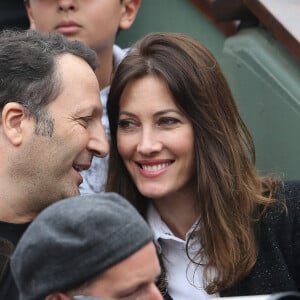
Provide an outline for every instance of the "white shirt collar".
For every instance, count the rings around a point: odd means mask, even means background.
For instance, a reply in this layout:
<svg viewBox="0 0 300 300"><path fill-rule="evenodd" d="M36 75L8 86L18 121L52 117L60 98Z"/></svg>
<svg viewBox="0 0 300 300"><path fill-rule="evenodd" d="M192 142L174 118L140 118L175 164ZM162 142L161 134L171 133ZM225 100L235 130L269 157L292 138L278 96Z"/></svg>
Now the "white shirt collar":
<svg viewBox="0 0 300 300"><path fill-rule="evenodd" d="M147 214L147 220L154 233L154 241L157 247L159 252L161 251L161 247L159 241L160 239L165 240L173 240L183 244L187 243L186 242L194 231L196 227L199 227L199 219L197 219L195 223L192 226L187 232L186 234L185 241L180 238L175 236L167 225L161 218L157 210L153 204L151 203L150 202L148 207Z"/></svg>
<svg viewBox="0 0 300 300"><path fill-rule="evenodd" d="M198 237L193 240L190 235L194 232L194 229L199 228L199 219L196 221L186 234L186 239L185 241L175 236L174 235L169 228L162 220L158 212L152 203L150 203L147 212L147 220L154 233L155 240L154 241L157 247L159 253L165 252L162 258L167 271L168 287L169 293L173 299L179 300L194 299L206 299L219 296L217 295L208 295L205 291L202 286L203 279L202 278L203 267L192 264L185 251L186 241L189 237L192 239L189 245L189 253L193 255L198 253L201 246ZM195 284L191 284L192 281Z"/></svg>

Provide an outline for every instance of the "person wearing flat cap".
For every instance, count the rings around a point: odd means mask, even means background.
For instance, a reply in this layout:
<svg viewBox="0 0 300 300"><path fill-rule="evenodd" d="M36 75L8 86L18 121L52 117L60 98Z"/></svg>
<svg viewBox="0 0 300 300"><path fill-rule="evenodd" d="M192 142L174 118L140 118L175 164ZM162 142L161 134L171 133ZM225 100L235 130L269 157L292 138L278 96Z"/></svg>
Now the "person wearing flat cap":
<svg viewBox="0 0 300 300"><path fill-rule="evenodd" d="M78 196L61 200L49 206L40 213L29 226L21 238L11 259L11 270L20 293L20 300L63 300L80 299L80 296L98 297L104 300L135 300L139 299L148 300L161 300L162 297L155 284L157 278L160 274L160 267L153 241L153 233L144 220L131 204L116 193L103 193L94 195Z"/></svg>

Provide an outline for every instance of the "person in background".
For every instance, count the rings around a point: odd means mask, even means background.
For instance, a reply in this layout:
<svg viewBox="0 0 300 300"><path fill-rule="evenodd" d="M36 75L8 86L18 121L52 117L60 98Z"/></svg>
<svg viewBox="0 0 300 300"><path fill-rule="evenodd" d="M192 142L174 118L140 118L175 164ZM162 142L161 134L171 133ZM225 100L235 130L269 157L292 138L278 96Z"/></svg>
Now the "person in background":
<svg viewBox="0 0 300 300"><path fill-rule="evenodd" d="M205 299L210 297L261 294L300 290L300 181L286 182L273 178L259 176L255 166L255 150L252 138L239 113L228 84L214 56L201 44L191 37L177 33L152 33L141 39L119 65L114 75L108 100L108 114L111 133L111 145L107 191L119 193L131 202L147 220L154 232L156 245L162 261L162 266L166 273L164 282L165 292L175 300L196 299Z"/></svg>
<svg viewBox="0 0 300 300"><path fill-rule="evenodd" d="M104 128L101 123L102 107L99 98L99 85L94 71L98 63L97 57L94 51L78 41L68 41L60 34L39 33L34 31L6 31L0 32L0 148L1 156L0 185L1 189L0 198L0 299L18 300L18 293L9 269L9 259L19 239L28 225L36 216L39 212L52 203L64 198L79 195L79 187L83 179L80 172L89 168L94 156L103 157L107 155L109 147Z"/></svg>
<svg viewBox="0 0 300 300"><path fill-rule="evenodd" d="M109 91L112 73L115 67L125 55L126 51L115 45L115 41L118 31L129 29L136 17L140 4L141 0L91 0L87 1L83 0L25 0L25 4L31 27L39 31L46 32L59 32L65 36L68 40L79 40L95 50L100 62L100 68L96 69L96 73L101 91L101 96L103 111L102 123L104 124L108 138L109 136L109 129L106 111L106 107L107 95ZM98 193L104 190L107 172L107 159L98 159L94 159L90 169L82 173L84 181L80 188L81 194L94 193Z"/></svg>
<svg viewBox="0 0 300 300"><path fill-rule="evenodd" d="M62 200L46 208L30 225L22 237L12 257L11 266L16 283L20 291L20 300L64 300L79 299L83 296L99 297L106 300L163 300L155 282L160 273L160 267L153 241L153 233L147 224L130 203L115 193L102 193L97 195L84 195Z"/></svg>

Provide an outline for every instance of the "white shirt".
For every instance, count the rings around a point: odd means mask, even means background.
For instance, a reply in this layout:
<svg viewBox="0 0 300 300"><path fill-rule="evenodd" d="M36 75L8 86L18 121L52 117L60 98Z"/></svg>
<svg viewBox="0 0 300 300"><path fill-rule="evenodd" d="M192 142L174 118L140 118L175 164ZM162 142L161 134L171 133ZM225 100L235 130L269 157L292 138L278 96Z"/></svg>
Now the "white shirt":
<svg viewBox="0 0 300 300"><path fill-rule="evenodd" d="M108 164L108 155L104 158L94 157L91 166L88 170L80 172L83 177L83 182L80 186L80 194L93 194L103 192L105 188L107 178ZM109 85L100 91L100 95L102 104L103 112L102 118L101 120L106 132L108 139L110 138L110 134L108 118L107 113L107 100L110 88ZM114 67L116 67L124 57L127 53L127 49L124 50L114 44L113 50L114 62Z"/></svg>
<svg viewBox="0 0 300 300"><path fill-rule="evenodd" d="M147 216L148 222L154 233L155 240L158 250L162 255L162 259L167 272L168 290L169 295L175 300L193 300L213 298L220 295L209 295L203 288L202 276L203 270L203 266L198 266L192 263L191 262L186 253L186 241L191 235L196 225L197 221L186 234L186 240L176 237L162 220L154 206L150 204L148 209ZM189 253L191 257L195 257L201 246L198 239L196 238L190 241Z"/></svg>

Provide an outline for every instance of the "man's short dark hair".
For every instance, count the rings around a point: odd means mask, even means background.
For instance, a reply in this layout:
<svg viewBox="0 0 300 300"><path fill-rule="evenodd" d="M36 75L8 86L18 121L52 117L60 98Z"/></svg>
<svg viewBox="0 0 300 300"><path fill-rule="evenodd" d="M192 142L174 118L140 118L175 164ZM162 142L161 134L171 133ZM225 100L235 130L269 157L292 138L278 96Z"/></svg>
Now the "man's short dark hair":
<svg viewBox="0 0 300 300"><path fill-rule="evenodd" d="M98 64L97 56L93 50L78 41L69 41L58 33L42 33L31 30L20 31L12 30L4 30L0 34L0 112L8 102L16 102L22 104L25 108L27 113L33 116L37 123L36 133L47 134L48 126L51 119L45 110L45 106L55 99L59 94L61 90L61 80L60 75L57 70L57 58L61 55L69 53L84 59L94 71ZM42 131L46 128L46 132Z"/></svg>

